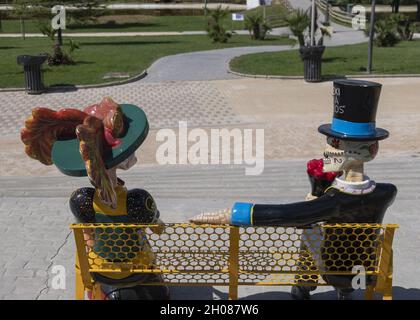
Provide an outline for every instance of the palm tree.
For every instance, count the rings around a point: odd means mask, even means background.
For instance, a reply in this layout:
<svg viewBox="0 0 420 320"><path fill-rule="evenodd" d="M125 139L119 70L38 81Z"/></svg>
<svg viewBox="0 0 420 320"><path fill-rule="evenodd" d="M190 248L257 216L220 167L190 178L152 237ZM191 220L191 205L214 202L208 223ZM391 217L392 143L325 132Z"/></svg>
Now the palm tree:
<svg viewBox="0 0 420 320"><path fill-rule="evenodd" d="M290 30L293 34L298 40L300 46L304 46L305 45L304 36L304 31L310 26L311 20L307 10L306 11L302 9L298 9L293 11L288 15L285 18L286 23L287 23Z"/></svg>
<svg viewBox="0 0 420 320"><path fill-rule="evenodd" d="M207 12L208 16L208 20L206 29L208 34L210 38L212 38L214 42L218 42L225 43L230 38L232 34L226 31L223 24L229 13L229 11L225 10L219 5L216 10L208 10Z"/></svg>

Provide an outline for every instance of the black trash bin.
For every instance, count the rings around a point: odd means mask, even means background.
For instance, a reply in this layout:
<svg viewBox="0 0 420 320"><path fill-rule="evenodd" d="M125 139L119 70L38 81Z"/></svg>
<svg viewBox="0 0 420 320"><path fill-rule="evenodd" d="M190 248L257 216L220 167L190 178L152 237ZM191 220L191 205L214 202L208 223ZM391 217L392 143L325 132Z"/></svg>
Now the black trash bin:
<svg viewBox="0 0 420 320"><path fill-rule="evenodd" d="M303 46L299 48L300 55L304 63L304 80L308 82L318 82L322 80L321 64L322 62L322 55L325 49L325 46Z"/></svg>
<svg viewBox="0 0 420 320"><path fill-rule="evenodd" d="M39 94L44 92L45 88L42 80L42 76L41 65L47 60L48 56L47 54L41 54L37 56L23 55L17 57L17 63L24 66L25 87L28 94Z"/></svg>

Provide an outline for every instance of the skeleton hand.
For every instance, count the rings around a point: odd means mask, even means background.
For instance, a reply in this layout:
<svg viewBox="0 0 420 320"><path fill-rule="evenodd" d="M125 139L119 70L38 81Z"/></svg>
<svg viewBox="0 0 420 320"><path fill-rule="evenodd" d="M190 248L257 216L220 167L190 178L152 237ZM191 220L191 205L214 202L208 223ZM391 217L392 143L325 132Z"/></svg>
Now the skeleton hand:
<svg viewBox="0 0 420 320"><path fill-rule="evenodd" d="M201 214L195 216L188 220L192 223L201 224L230 224L231 220L231 211L230 207L216 212L201 213Z"/></svg>
<svg viewBox="0 0 420 320"><path fill-rule="evenodd" d="M305 201L309 201L319 198L316 196L312 195L312 193L308 193L305 199L307 200Z"/></svg>

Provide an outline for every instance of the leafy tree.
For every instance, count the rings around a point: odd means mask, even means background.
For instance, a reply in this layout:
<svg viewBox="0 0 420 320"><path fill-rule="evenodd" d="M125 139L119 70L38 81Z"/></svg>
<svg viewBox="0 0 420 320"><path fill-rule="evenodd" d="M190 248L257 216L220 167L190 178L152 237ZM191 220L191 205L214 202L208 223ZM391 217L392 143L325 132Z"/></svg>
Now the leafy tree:
<svg viewBox="0 0 420 320"><path fill-rule="evenodd" d="M37 4L38 1L19 0L15 0L13 1L14 9L12 15L13 16L17 17L20 21L20 25L22 37L24 39L26 38L25 21L27 19L31 16L32 7Z"/></svg>

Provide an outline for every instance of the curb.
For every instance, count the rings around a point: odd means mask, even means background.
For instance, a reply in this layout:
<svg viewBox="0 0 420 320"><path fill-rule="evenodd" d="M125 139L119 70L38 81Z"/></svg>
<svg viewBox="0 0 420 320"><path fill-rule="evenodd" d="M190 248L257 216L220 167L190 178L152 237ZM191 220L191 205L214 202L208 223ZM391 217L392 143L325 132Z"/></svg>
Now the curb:
<svg viewBox="0 0 420 320"><path fill-rule="evenodd" d="M420 78L420 74L391 74L393 75L385 74L361 74L357 75L345 75L333 77L326 77L322 80L331 80L341 78ZM227 72L241 77L253 78L266 79L272 79L295 80L302 80L305 78L302 76L291 76L269 75L258 75L241 73L236 71L231 70L229 62L229 66Z"/></svg>
<svg viewBox="0 0 420 320"><path fill-rule="evenodd" d="M141 73L130 78L122 80L109 82L101 84L84 85L66 86L58 86L48 87L46 93L60 91L72 91L84 89L91 89L98 88L109 87L127 84L143 79L147 76L147 70L143 70ZM25 91L25 88L0 88L0 92L12 92Z"/></svg>

